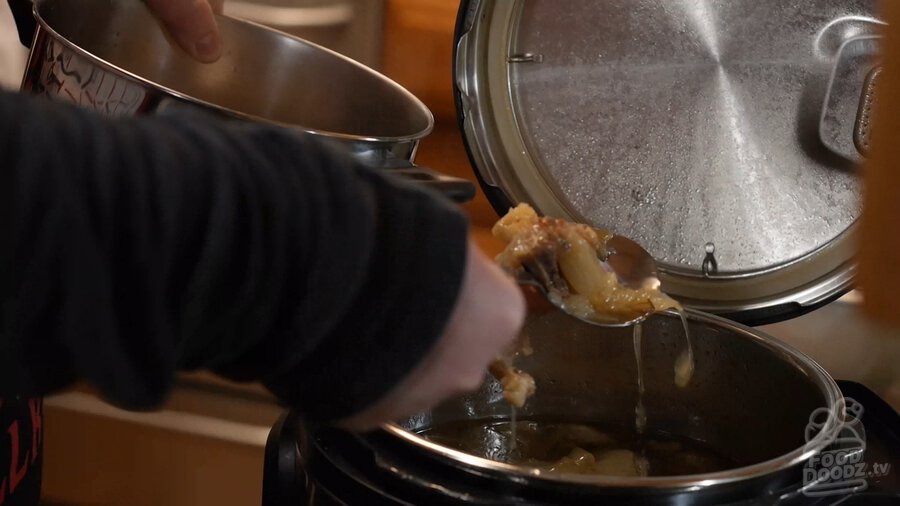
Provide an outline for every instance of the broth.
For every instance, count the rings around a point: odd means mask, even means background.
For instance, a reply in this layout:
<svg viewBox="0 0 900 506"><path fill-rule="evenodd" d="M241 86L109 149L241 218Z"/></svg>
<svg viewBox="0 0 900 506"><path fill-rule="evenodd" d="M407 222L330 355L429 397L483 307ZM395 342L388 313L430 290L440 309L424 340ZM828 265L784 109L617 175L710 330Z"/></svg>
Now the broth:
<svg viewBox="0 0 900 506"><path fill-rule="evenodd" d="M687 387L691 380L693 375L695 366L689 327L687 316L684 310L679 307L678 312L683 326L686 344L686 349L677 357L675 365L675 382L678 387L683 388Z"/></svg>
<svg viewBox="0 0 900 506"><path fill-rule="evenodd" d="M434 442L466 453L499 462L542 469L552 472L612 476L670 476L709 473L738 467L738 463L719 453L703 442L659 432L638 434L633 427L627 430L597 423L576 424L529 420L523 420L515 424L515 437L509 420L486 420L469 420L442 424L420 431L420 435Z"/></svg>
<svg viewBox="0 0 900 506"><path fill-rule="evenodd" d="M647 419L646 410L644 404L645 385L643 379L643 370L641 350L642 342L642 325L638 324L633 327L633 342L636 365L637 373L638 395L637 402L635 409L635 429L637 434L642 434L646 431Z"/></svg>

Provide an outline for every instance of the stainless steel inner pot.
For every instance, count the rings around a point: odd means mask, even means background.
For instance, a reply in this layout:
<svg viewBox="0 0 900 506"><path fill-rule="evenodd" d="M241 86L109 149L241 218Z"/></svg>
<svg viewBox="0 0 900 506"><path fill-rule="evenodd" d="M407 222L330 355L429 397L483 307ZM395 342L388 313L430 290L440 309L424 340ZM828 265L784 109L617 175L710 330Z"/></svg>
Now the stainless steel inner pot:
<svg viewBox="0 0 900 506"><path fill-rule="evenodd" d="M489 379L477 393L449 402L397 424L388 424L382 429L407 445L418 449L423 457L478 474L493 475L505 481L514 480L536 486L561 485L588 494L645 492L669 499L684 494L685 504L701 503L711 497L723 499L730 494L752 497L775 490L792 480L801 464L832 441L844 414L834 409L843 399L838 386L823 369L807 357L772 338L729 321L699 312L688 312L696 366L691 384L683 390L674 385L674 362L686 344L678 314L655 315L644 324L642 352L648 432L660 430L708 443L711 447L745 465L739 468L715 473L688 476L632 478L537 473L531 468L503 464L466 454L429 442L415 433L443 423L462 420L509 418L510 412L497 382ZM530 317L525 329L535 353L517 360L516 365L535 376L537 392L518 413L518 420L533 418L573 422L593 421L628 427L633 426L637 392L637 376L631 329L594 328L555 311ZM832 408L833 417L806 442L809 417L819 407Z"/></svg>
<svg viewBox="0 0 900 506"><path fill-rule="evenodd" d="M417 142L431 131L434 118L422 102L390 79L352 60L314 44L251 23L220 16L218 20L224 44L223 58L212 64L197 63L175 44L142 2L134 0L36 0L35 15L39 25L22 90L79 104L113 116L145 113L162 114L184 107L196 107L233 117L279 124L322 136L375 166L394 166L413 159Z"/></svg>

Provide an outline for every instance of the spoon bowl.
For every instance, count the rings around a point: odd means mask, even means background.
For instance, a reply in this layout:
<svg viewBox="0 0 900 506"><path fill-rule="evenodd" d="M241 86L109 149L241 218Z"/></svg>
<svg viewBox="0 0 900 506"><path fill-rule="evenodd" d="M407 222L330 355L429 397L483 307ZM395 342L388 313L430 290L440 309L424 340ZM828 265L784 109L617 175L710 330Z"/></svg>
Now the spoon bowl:
<svg viewBox="0 0 900 506"><path fill-rule="evenodd" d="M616 235L610 238L606 244L608 254L605 259L600 259L606 269L615 273L622 287L634 289L658 289L661 283L658 277L656 262L653 258L642 246L627 238ZM628 327L642 322L655 311L651 309L635 317L620 317L616 315L601 315L593 312L591 317L576 313L568 308L559 294L549 289L526 269L521 269L516 278L517 283L523 286L532 286L542 293L553 306L572 317L589 324L606 327Z"/></svg>

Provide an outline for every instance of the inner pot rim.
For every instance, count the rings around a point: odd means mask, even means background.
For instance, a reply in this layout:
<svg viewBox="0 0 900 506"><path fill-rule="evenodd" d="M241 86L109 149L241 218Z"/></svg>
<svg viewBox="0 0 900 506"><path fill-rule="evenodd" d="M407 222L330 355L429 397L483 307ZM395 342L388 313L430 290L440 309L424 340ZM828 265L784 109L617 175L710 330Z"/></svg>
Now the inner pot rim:
<svg viewBox="0 0 900 506"><path fill-rule="evenodd" d="M421 100L400 84L377 71L339 53L309 41L251 21L233 18L222 15L215 15L220 26L231 24L238 26L243 25L266 32L273 36L291 39L348 63L386 83L423 114L425 126L418 131L403 135L391 136L351 134L307 127L299 124L286 123L243 112L195 97L163 85L151 79L137 74L107 60L85 49L67 37L63 36L48 23L41 14L41 7L53 0L35 0L33 10L34 17L42 30L70 50L87 59L93 64L155 90L195 105L214 110L232 117L253 122L280 126L314 135L350 141L391 144L421 140L433 131L435 121L432 113Z"/></svg>
<svg viewBox="0 0 900 506"><path fill-rule="evenodd" d="M515 479L530 480L624 489L669 489L674 488L694 490L757 478L790 468L805 461L829 445L836 438L842 427L845 414L837 408L843 396L835 381L820 365L796 349L762 332L751 329L738 323L696 310L686 309L689 320L727 329L769 349L783 360L787 359L802 370L825 397L829 414L828 418L820 431L804 445L778 457L747 466L717 472L689 475L642 477L597 476L568 473L548 473L536 468L497 462L443 446L410 432L394 422L383 424L380 429L404 443L412 445L425 453L434 455L475 471ZM664 314L669 317L678 317L674 314Z"/></svg>

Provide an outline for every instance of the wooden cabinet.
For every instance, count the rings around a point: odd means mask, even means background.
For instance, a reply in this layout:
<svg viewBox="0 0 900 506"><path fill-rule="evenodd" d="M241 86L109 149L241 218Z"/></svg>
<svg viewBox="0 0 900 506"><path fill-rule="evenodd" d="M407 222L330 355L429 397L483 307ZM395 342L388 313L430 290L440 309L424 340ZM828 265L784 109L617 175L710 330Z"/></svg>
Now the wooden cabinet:
<svg viewBox="0 0 900 506"><path fill-rule="evenodd" d="M462 139L457 127L453 95L452 70L453 37L459 1L455 0L387 0L385 14L384 66L382 72L405 87L424 102L434 114L436 123L434 132L423 141L416 160L418 164L427 166L448 174L475 181L475 177L466 154ZM479 188L475 199L464 206L474 225L489 227L496 221L497 215Z"/></svg>
<svg viewBox="0 0 900 506"><path fill-rule="evenodd" d="M259 504L261 499L264 449L269 429L283 410L270 397L255 394L239 387L224 386L222 382L208 383L191 382L177 388L161 411L138 413L120 410L101 401L83 389L46 398L44 406L44 466L42 502L53 506L150 505L236 505Z"/></svg>
<svg viewBox="0 0 900 506"><path fill-rule="evenodd" d="M452 94L452 75L451 68L453 35L459 2L455 0L387 0L385 14L383 72L419 97L432 111L439 122L452 121L455 116Z"/></svg>

